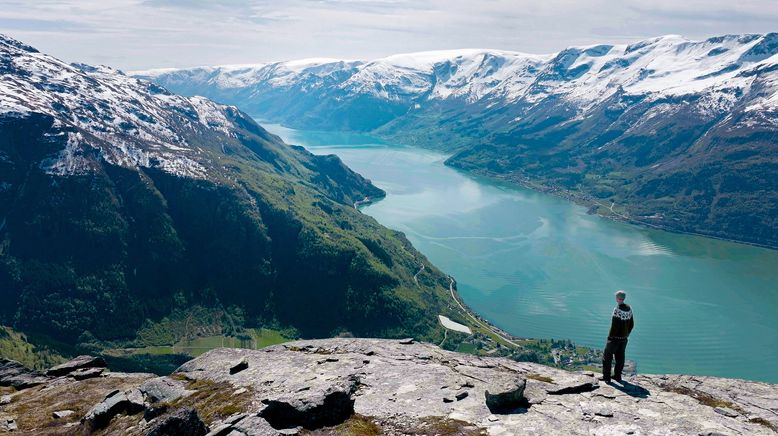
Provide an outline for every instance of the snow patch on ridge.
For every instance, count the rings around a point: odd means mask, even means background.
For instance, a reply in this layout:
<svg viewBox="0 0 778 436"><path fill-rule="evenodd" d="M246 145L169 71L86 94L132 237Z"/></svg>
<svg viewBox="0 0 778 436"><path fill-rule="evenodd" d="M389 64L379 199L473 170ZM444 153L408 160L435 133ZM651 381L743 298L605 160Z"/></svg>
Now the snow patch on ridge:
<svg viewBox="0 0 778 436"><path fill-rule="evenodd" d="M559 98L577 107L580 114L618 93L625 96L655 100L707 94L700 110L708 115L732 109L750 90L755 79L776 76L775 34L761 35L727 35L696 42L677 35L662 36L627 45L593 45L569 48L554 54L538 55L500 50L480 49L447 50L400 54L364 62L327 59L313 59L249 66L238 70L230 66L198 68L153 74L161 82L178 81L193 85L216 85L222 88L275 89L294 89L309 93L320 90L344 99L365 96L406 104L410 108L425 101L463 100L467 102L486 100L488 106L522 103L532 105L550 97ZM748 106L752 110L776 106L775 90L778 84L768 80L772 90L761 91L769 96L756 97L760 104Z"/></svg>
<svg viewBox="0 0 778 436"><path fill-rule="evenodd" d="M98 157L111 164L129 167L155 167L180 176L203 178L207 176L206 167L200 162L202 151L187 138L206 138L210 140L221 141L236 137L228 113L237 109L219 105L201 97L187 98L171 94L159 86L125 75L119 71L104 66L70 65L50 56L35 51L17 41L0 35L0 116L26 117L35 112L53 117L53 128L68 132L64 149L41 165L44 170L52 175L70 175L83 174L96 168L94 159Z"/></svg>

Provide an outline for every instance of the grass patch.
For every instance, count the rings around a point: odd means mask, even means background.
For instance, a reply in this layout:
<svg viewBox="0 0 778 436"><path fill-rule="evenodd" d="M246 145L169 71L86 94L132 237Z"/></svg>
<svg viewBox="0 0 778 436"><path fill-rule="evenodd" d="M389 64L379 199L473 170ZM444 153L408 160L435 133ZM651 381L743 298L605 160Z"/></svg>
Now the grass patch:
<svg viewBox="0 0 778 436"><path fill-rule="evenodd" d="M187 389L195 391L193 394L182 398L170 405L175 408L186 407L195 408L201 418L205 423L209 424L217 420L221 420L236 413L245 411L249 407L251 400L251 391L248 387L246 392L236 395L233 394L236 388L227 382L216 382L204 379L202 380L193 380L188 383Z"/></svg>
<svg viewBox="0 0 778 436"><path fill-rule="evenodd" d="M749 422L761 425L775 432L778 432L778 426L770 422L765 419L760 417L755 417L757 418L751 418L750 417Z"/></svg>
<svg viewBox="0 0 778 436"><path fill-rule="evenodd" d="M26 335L15 331L8 327L0 326L0 358L3 358L17 361L29 368L40 370L45 369L65 361L65 358L47 347L33 344L29 342Z"/></svg>
<svg viewBox="0 0 778 436"><path fill-rule="evenodd" d="M356 414L338 426L302 432L301 434L307 436L377 436L387 434L404 434L418 436L487 436L486 431L470 423L441 417L427 417L414 422L395 422L391 419L381 420Z"/></svg>
<svg viewBox="0 0 778 436"><path fill-rule="evenodd" d="M463 421L439 417L423 418L419 429L413 429L412 434L450 436L486 436L487 434L485 430L476 427L469 423Z"/></svg>
<svg viewBox="0 0 778 436"><path fill-rule="evenodd" d="M524 374L526 378L547 383L554 384L554 382L553 378L535 373Z"/></svg>
<svg viewBox="0 0 778 436"><path fill-rule="evenodd" d="M256 348L263 348L272 345L283 343L289 341L290 339L283 336L279 331L265 328L259 329L250 329L256 341Z"/></svg>
<svg viewBox="0 0 778 436"><path fill-rule="evenodd" d="M583 365L581 368L581 370L594 372L596 374L601 372L603 368L599 367L590 365Z"/></svg>
<svg viewBox="0 0 778 436"><path fill-rule="evenodd" d="M291 340L283 335L280 331L266 328L258 328L256 329L246 329L244 338L225 335L214 335L181 340L173 345L157 345L134 348L114 348L103 351L104 355L120 359L139 359L145 361L159 357L171 358L175 356L185 355L191 357L196 357L213 349L222 347L233 348L258 349L277 344L287 342ZM160 371L152 371L158 373Z"/></svg>
<svg viewBox="0 0 778 436"><path fill-rule="evenodd" d="M345 422L332 429L333 433L332 434L343 436L378 436L383 434L382 428L372 420L367 417L355 414Z"/></svg>
<svg viewBox="0 0 778 436"><path fill-rule="evenodd" d="M131 377L127 378L113 377L100 377L81 381L76 383L68 382L57 385L49 385L44 391L44 386L38 386L24 390L20 395L15 396L14 401L3 407L3 411L16 418L19 429L19 434L80 434L77 427L72 428L70 433L55 432L66 424L78 422L81 417L92 407L104 399L107 394L114 390L124 390L136 386L144 381L146 377ZM61 419L53 419L52 412L66 409L72 410L76 413Z"/></svg>
<svg viewBox="0 0 778 436"><path fill-rule="evenodd" d="M456 350L458 352L471 354L475 354L478 350L477 346L475 345L476 344L463 342L464 343L459 344L459 345Z"/></svg>
<svg viewBox="0 0 778 436"><path fill-rule="evenodd" d="M734 403L713 396L704 392L692 389L685 386L672 386L668 387L665 387L666 390L691 397L695 399L701 404L714 408L719 407L725 407L743 413L744 411Z"/></svg>

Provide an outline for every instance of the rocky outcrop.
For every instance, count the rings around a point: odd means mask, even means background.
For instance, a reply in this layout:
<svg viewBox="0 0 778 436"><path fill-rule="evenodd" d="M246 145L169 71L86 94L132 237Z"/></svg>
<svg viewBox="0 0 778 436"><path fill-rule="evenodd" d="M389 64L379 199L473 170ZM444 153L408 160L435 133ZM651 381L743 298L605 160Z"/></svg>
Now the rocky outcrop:
<svg viewBox="0 0 778 436"><path fill-rule="evenodd" d="M138 389L132 389L122 392L116 390L108 394L105 399L96 405L83 417L82 421L88 429L93 430L102 428L108 425L112 418L121 413L134 414L143 411L145 407L142 394Z"/></svg>
<svg viewBox="0 0 778 436"><path fill-rule="evenodd" d="M8 386L18 390L26 389L46 383L57 377L67 376L79 380L83 380L100 376L104 372L106 364L102 357L84 356L79 356L69 361L58 365L49 369L44 373L31 370L25 367L20 363L12 360L0 359L0 386Z"/></svg>
<svg viewBox="0 0 778 436"><path fill-rule="evenodd" d="M209 431L198 415L197 411L191 408L184 408L176 411L160 420L154 426L147 434L147 436L200 436L204 435Z"/></svg>
<svg viewBox="0 0 778 436"><path fill-rule="evenodd" d="M724 434L771 433L778 422L778 387L769 384L713 378L695 378L694 389L716 398L719 402L701 401L691 393L671 386L687 383L675 376L639 376L620 384L600 384L593 373L574 373L530 363L522 363L500 358L484 358L444 351L432 345L388 340L354 339L331 339L290 343L255 351L218 348L187 363L179 369L180 374L192 380L211 380L249 389L253 404L262 404L255 412L278 430L300 426L310 429L323 425L334 425L345 416L334 413L331 422L305 423L298 419L283 420L272 418L267 406L284 400L286 412L302 407L324 407L326 397L336 391L353 399L353 416L371 417L375 422L405 423L408 427L432 418L443 418L472 424L490 434L528 434L651 433L658 429L675 434L718 432ZM231 375L228 362L247 361L247 369ZM742 410L737 416L728 416L715 409L731 403L730 410ZM345 410L333 407L332 412Z"/></svg>
<svg viewBox="0 0 778 436"><path fill-rule="evenodd" d="M181 397L190 393L186 390L185 385L182 381L169 378L170 377L159 377L147 381L138 388L148 403L168 403L176 400Z"/></svg>
<svg viewBox="0 0 778 436"><path fill-rule="evenodd" d="M15 389L23 389L42 384L48 380L44 375L34 371L29 370L20 363L12 360L0 359L0 386L12 387Z"/></svg>
<svg viewBox="0 0 778 436"><path fill-rule="evenodd" d="M73 373L80 370L83 375L86 369L90 369L94 372L95 369L103 368L107 367L106 363L102 357L97 357L85 355L81 355L71 360L53 367L46 371L46 376L61 376Z"/></svg>
<svg viewBox="0 0 778 436"><path fill-rule="evenodd" d="M89 434L93 423L105 425L115 422L116 414L136 412L137 408L124 408L126 392L137 388L155 376L148 374L134 374L105 372L96 377L80 380L71 376L50 377L23 369L20 371L28 377L37 377L38 384L8 391L0 389L4 394L0 403L0 434L12 431L16 434L31 435L72 434ZM133 396L136 402L138 397Z"/></svg>
<svg viewBox="0 0 778 436"><path fill-rule="evenodd" d="M413 434L422 435L445 434L473 435L562 434L774 434L778 428L778 385L709 377L646 375L631 377L622 383L606 384L598 381L592 372L570 372L537 364L448 352L429 344L395 340L359 339L329 339L294 342L258 350L215 349L189 362L169 377L136 376L125 374L80 381L67 377L14 394L10 404L0 407L0 418L6 419L2 412L13 409L19 395L46 398L66 386L69 392L113 383L113 388L90 408L75 415L83 417L80 430L96 433L140 435L155 434L262 435ZM64 425L75 425L70 416L54 419L49 411L48 421L33 429L25 416L9 416L24 434L41 434Z"/></svg>

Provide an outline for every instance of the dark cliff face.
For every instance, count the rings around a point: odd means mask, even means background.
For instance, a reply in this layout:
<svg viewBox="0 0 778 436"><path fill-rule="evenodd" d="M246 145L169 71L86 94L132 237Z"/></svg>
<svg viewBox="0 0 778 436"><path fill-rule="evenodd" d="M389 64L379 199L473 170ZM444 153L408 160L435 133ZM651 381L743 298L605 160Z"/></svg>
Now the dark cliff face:
<svg viewBox="0 0 778 436"><path fill-rule="evenodd" d="M0 305L0 322L73 345L86 332L100 340L129 339L146 320L157 321L177 306L238 307L247 326L270 324L295 327L305 336L326 336L341 330L376 336L439 335L435 315L447 312L444 275L432 268L418 286L412 278L423 259L404 238L355 210L353 202L385 194L333 156L315 156L301 148L288 146L235 108L217 105L204 99L178 97L157 86L108 69L67 65L4 38L0 46L4 66L0 81L14 91L4 96L0 120Z"/></svg>

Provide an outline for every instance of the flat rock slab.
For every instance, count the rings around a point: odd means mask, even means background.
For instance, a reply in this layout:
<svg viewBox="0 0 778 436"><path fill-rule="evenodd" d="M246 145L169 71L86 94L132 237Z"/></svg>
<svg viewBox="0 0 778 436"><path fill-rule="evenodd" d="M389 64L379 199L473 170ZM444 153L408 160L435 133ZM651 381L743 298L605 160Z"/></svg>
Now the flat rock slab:
<svg viewBox="0 0 778 436"><path fill-rule="evenodd" d="M184 382L166 377L158 377L145 382L138 388L148 403L156 403L160 402L169 403L174 401L191 392L186 390Z"/></svg>
<svg viewBox="0 0 778 436"><path fill-rule="evenodd" d="M87 379L101 376L105 369L106 368L95 367L91 368L83 368L75 370L69 373L68 376L72 377L76 380L83 380Z"/></svg>
<svg viewBox="0 0 778 436"><path fill-rule="evenodd" d="M255 416L249 416L237 422L232 428L233 431L236 431L243 435L250 436L282 436L281 432L275 429L263 418Z"/></svg>
<svg viewBox="0 0 778 436"><path fill-rule="evenodd" d="M70 361L52 367L46 371L46 375L54 377L66 375L79 369L86 368L106 368L106 362L102 357L98 357L83 355L70 360Z"/></svg>
<svg viewBox="0 0 778 436"><path fill-rule="evenodd" d="M643 384L655 386L660 389L685 395L694 399L701 404L707 403L720 408L719 413L733 417L741 416L750 421L760 421L768 423L778 430L778 390L774 384L741 380L699 376L677 375L642 375L635 378Z"/></svg>
<svg viewBox="0 0 778 436"><path fill-rule="evenodd" d="M620 384L599 383L592 373L575 373L531 363L516 362L503 358L480 357L445 351L433 345L402 340L338 339L298 341L257 350L221 349L212 350L185 364L178 371L187 378L229 382L234 389L247 388L251 394L254 409L244 412L259 416L261 425L269 424L276 431L302 423L299 418L280 419L273 414L290 415L307 410L317 410L323 414L343 409L323 407L335 393L353 401L353 412L385 422L415 422L428 418L439 417L468 422L496 435L537 434L651 434L660 428L670 434L698 434L725 429L727 434L770 434L772 423L778 424L773 408L778 386L721 379L701 380L702 388L712 396L726 397L739 417L730 416L683 393L661 387L653 378L632 378ZM244 360L247 367L231 375L230 367ZM748 421L752 415L765 421ZM268 414L267 408L272 405L277 410ZM665 384L680 381L666 378ZM229 432L237 430L232 424Z"/></svg>

